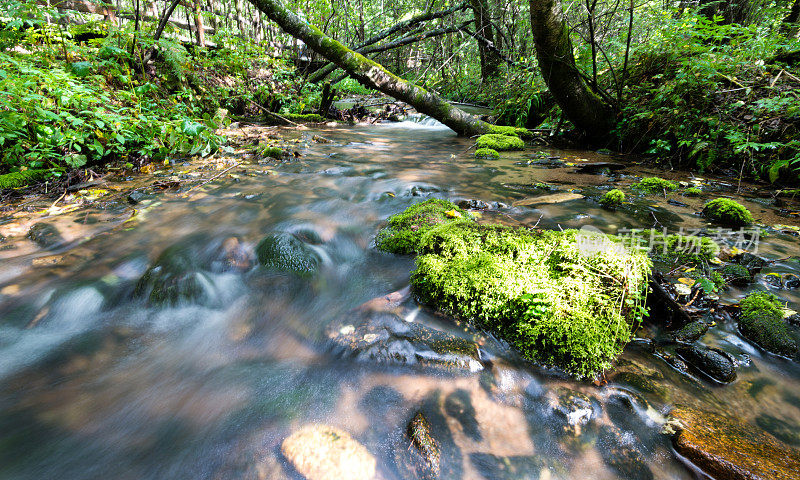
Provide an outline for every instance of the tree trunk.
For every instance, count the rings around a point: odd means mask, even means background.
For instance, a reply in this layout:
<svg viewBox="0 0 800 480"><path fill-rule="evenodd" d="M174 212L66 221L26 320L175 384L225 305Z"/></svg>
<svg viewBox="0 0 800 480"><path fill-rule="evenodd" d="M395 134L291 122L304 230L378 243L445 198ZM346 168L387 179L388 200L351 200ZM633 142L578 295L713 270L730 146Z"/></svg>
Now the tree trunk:
<svg viewBox="0 0 800 480"><path fill-rule="evenodd" d="M254 5L289 34L301 40L311 49L336 64L365 86L376 89L399 100L406 102L420 112L438 120L460 135L474 135L487 132L490 126L479 119L451 105L437 95L398 77L379 64L347 48L337 41L325 35L317 28L309 24L287 9L276 0L249 0Z"/></svg>
<svg viewBox="0 0 800 480"><path fill-rule="evenodd" d="M481 64L481 69L482 79L485 80L498 75L500 67L503 61L494 47L494 34L491 22L491 12L489 7L488 0L470 0L470 6L474 13L476 34L487 40L488 44L478 42L478 47Z"/></svg>
<svg viewBox="0 0 800 480"><path fill-rule="evenodd" d="M612 108L599 97L588 89L576 66L568 29L561 10L560 0L530 0L531 23L538 63L544 80L564 114L577 128L583 131L591 138L597 139L607 136L614 124L614 116Z"/></svg>
<svg viewBox="0 0 800 480"><path fill-rule="evenodd" d="M800 23L800 0L795 0L787 16L783 19L780 31L786 36L791 38L797 35L799 27L798 23Z"/></svg>
<svg viewBox="0 0 800 480"><path fill-rule="evenodd" d="M198 45L205 48L205 31L201 7L200 0L194 0L193 9L193 14L196 31Z"/></svg>

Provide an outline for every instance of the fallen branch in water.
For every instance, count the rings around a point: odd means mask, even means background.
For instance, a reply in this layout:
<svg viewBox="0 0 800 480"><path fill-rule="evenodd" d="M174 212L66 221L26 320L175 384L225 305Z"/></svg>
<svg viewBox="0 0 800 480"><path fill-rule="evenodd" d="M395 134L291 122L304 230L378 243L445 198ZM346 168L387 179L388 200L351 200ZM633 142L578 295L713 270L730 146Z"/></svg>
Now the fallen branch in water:
<svg viewBox="0 0 800 480"><path fill-rule="evenodd" d="M232 169L239 166L242 163L237 163L227 168L218 174L214 176L191 188L185 192L179 195L180 197L184 197L188 196L190 192L205 185L218 178L225 174Z"/></svg>

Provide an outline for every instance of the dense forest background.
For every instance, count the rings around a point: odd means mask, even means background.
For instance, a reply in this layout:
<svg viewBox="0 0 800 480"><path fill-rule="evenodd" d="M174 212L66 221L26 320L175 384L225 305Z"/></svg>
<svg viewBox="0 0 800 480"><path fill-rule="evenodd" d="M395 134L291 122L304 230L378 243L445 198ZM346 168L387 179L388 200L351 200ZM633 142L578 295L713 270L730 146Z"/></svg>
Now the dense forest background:
<svg viewBox="0 0 800 480"><path fill-rule="evenodd" d="M647 155L665 166L759 177L773 182L796 183L800 169L800 0L639 1L635 0L472 0L462 3L446 0L316 0L287 2L283 7L319 32L368 57L398 76L448 100L492 107L492 122L536 129L573 144ZM238 116L303 119L302 114L328 115L333 98L374 93L287 32L267 14L274 1L220 0L1 0L0 23L0 188L12 188L93 168L139 168L177 156L206 155L226 146L217 129Z"/></svg>

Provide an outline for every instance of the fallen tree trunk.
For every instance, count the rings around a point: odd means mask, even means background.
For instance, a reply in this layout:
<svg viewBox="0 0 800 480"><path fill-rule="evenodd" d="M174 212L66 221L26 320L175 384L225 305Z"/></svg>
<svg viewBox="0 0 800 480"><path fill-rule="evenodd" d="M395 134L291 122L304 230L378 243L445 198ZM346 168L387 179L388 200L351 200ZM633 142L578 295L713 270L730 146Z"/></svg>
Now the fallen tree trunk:
<svg viewBox="0 0 800 480"><path fill-rule="evenodd" d="M465 2L449 9L433 12L428 12L412 17L378 33L356 46L353 50L359 53L364 53L362 50L375 44L399 32L406 32L413 27L421 23L446 16L456 12L468 8ZM336 65L331 63L316 71L309 77L309 81L313 83L317 83L323 80L337 69Z"/></svg>
<svg viewBox="0 0 800 480"><path fill-rule="evenodd" d="M478 118L451 105L437 95L401 78L390 72L381 65L346 47L288 10L276 0L249 0L252 4L274 21L287 33L301 40L311 49L337 65L362 84L407 103L421 113L428 115L443 123L460 135L468 136L487 132L490 126Z"/></svg>
<svg viewBox="0 0 800 480"><path fill-rule="evenodd" d="M538 63L545 82L567 119L591 138L597 139L607 136L613 127L615 117L612 108L597 95L589 90L576 65L568 29L561 10L560 0L530 0L531 23Z"/></svg>

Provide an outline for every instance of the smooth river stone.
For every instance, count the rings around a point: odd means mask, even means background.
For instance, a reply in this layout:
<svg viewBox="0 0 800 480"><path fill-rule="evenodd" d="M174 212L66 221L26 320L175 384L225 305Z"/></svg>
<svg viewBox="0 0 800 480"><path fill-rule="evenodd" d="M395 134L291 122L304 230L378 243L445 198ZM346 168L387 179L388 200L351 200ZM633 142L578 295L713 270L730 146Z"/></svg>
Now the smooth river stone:
<svg viewBox="0 0 800 480"><path fill-rule="evenodd" d="M800 452L786 445L760 430L737 419L686 407L676 407L671 414L683 425L673 439L677 451L714 478L730 480L788 480L797 479L800 471Z"/></svg>
<svg viewBox="0 0 800 480"><path fill-rule="evenodd" d="M376 459L368 452L366 448L350 436L347 432L325 425L308 425L303 427L284 440L281 447L281 452L297 471L308 480L368 480L375 477L376 469Z"/></svg>

